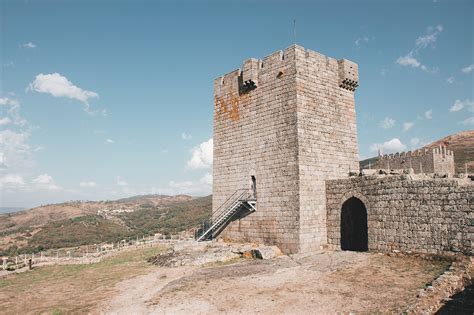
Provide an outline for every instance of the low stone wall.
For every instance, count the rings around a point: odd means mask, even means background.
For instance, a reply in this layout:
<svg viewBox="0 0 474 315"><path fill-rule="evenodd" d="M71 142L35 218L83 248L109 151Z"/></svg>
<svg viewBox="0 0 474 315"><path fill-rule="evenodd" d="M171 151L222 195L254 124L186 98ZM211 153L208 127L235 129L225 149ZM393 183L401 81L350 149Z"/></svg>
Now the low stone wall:
<svg viewBox="0 0 474 315"><path fill-rule="evenodd" d="M368 176L359 176L336 180L326 181L328 243L331 247L340 248L341 244L341 210L343 203L352 197L360 199L365 206L367 211L368 245L369 250L386 252L396 250L407 252L414 252L440 254L451 252L461 252L468 255L473 255L474 237L474 182L467 178L440 178L436 175L419 174L385 175L376 174Z"/></svg>
<svg viewBox="0 0 474 315"><path fill-rule="evenodd" d="M415 303L409 307L406 311L407 314L434 314L456 294L461 292L466 286L472 283L471 275L473 267L472 259L470 258L462 256L457 258L450 264L452 266L425 288L420 290Z"/></svg>

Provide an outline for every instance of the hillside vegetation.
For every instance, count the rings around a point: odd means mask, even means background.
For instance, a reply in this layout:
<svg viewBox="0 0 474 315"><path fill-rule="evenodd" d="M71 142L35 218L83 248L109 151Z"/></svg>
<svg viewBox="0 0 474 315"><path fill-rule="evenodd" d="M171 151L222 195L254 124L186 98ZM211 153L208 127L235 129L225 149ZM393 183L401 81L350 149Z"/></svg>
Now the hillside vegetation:
<svg viewBox="0 0 474 315"><path fill-rule="evenodd" d="M13 226L3 225L0 234L0 255L12 255L42 251L43 250L119 241L126 239L131 239L156 233L167 234L174 234L191 229L210 218L212 196L195 198L188 196L165 196L149 195L104 202L79 202L45 206L14 214L4 215L12 222L16 222ZM96 214L99 209L104 209L108 207L112 209L118 208L127 210L128 212ZM45 219L49 217L49 222ZM47 212L52 209L51 213Z"/></svg>

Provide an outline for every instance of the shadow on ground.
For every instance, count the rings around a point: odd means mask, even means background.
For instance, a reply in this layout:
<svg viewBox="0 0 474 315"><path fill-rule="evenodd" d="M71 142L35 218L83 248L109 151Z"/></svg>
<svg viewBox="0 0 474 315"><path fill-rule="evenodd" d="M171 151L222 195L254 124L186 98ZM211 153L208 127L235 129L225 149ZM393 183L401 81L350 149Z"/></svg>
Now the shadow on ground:
<svg viewBox="0 0 474 315"><path fill-rule="evenodd" d="M457 314L474 314L474 284L467 287L461 292L453 296L450 301L445 304L436 314L438 315Z"/></svg>

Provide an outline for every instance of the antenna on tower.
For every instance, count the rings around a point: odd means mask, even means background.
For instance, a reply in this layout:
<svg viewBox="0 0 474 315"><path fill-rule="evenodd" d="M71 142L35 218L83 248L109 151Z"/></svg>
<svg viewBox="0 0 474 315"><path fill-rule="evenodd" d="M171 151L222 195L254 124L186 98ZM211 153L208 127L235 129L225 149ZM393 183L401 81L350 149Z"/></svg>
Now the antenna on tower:
<svg viewBox="0 0 474 315"><path fill-rule="evenodd" d="M294 28L294 43L296 46L296 33L297 35L296 30L296 19L293 20L294 24L293 22L294 26L293 24Z"/></svg>

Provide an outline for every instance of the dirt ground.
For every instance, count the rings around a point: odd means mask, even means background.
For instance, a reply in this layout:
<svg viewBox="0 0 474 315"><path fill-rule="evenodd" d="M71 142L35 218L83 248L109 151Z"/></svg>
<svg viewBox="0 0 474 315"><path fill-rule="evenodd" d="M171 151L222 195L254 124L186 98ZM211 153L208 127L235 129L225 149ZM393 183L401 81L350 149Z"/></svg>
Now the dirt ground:
<svg viewBox="0 0 474 315"><path fill-rule="evenodd" d="M95 264L39 267L32 271L0 277L0 314L68 314L72 313L109 314L204 314L216 313L239 314L259 313L266 314L282 313L295 314L350 312L364 313L385 312L400 312L415 300L417 293L447 268L448 262L430 261L412 257L392 257L380 254L334 251L318 252L305 255L282 256L267 260L232 258L225 262L207 262L202 266L159 267L145 261L164 251L164 247L140 249L120 253ZM199 256L199 248L192 246L190 250ZM203 252L209 254L209 248L201 247Z"/></svg>
<svg viewBox="0 0 474 315"><path fill-rule="evenodd" d="M310 255L283 256L272 260L246 260L228 265L222 264L206 267L157 268L146 274L117 284L115 295L99 304L94 312L101 313L126 314L136 313L171 314L208 314L212 313L243 314L255 313L264 314L284 313L289 314L304 314L344 312L370 313L379 312L399 312L405 310L409 304L414 302L419 290L445 270L448 265L446 262L435 262L409 257L394 257L378 254L339 251L314 253Z"/></svg>
<svg viewBox="0 0 474 315"><path fill-rule="evenodd" d="M115 285L127 279L155 271L154 266L146 263L146 259L161 252L165 247L155 247L121 252L98 263L78 265L61 265L37 267L30 271L15 273L0 277L0 314L87 314L96 308L97 304L112 297L116 292Z"/></svg>

